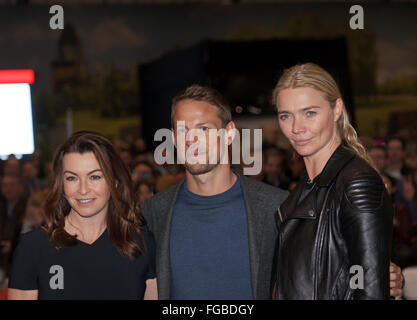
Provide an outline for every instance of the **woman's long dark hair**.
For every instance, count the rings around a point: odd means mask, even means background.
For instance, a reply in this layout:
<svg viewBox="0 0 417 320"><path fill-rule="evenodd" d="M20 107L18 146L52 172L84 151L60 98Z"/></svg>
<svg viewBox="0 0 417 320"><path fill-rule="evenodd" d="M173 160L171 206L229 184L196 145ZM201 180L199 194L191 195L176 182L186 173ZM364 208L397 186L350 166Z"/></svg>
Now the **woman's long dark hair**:
<svg viewBox="0 0 417 320"><path fill-rule="evenodd" d="M146 223L141 213L139 204L134 197L131 176L129 171L115 150L110 140L101 134L87 131L76 132L56 151L53 162L53 186L47 197L45 205L46 229L52 243L58 249L62 246L73 246L77 244L77 238L64 231L65 219L72 208L64 196L63 181L63 157L69 153L78 153L82 154L92 152L95 156L103 172L104 177L110 189L110 197L107 215L107 228L111 242L122 255L130 259L137 258L146 248L141 229ZM140 247L135 239L135 233L139 237Z"/></svg>

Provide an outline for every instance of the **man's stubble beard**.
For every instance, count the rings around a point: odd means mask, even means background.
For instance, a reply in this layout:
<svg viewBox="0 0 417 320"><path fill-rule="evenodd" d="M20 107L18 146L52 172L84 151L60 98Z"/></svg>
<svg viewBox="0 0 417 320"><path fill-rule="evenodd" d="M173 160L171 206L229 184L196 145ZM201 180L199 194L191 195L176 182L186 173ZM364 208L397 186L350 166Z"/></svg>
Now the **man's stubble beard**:
<svg viewBox="0 0 417 320"><path fill-rule="evenodd" d="M218 166L218 162L217 164L193 164L185 163L184 166L186 170L187 171L192 175L199 175L207 173L211 171L216 167Z"/></svg>

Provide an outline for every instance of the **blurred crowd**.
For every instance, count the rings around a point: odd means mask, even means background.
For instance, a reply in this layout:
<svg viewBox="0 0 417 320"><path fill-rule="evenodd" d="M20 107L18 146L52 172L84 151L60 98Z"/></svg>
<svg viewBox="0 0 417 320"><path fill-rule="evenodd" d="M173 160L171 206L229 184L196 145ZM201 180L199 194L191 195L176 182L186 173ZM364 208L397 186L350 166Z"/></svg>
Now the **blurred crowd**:
<svg viewBox="0 0 417 320"><path fill-rule="evenodd" d="M21 234L41 226L44 222L43 205L51 184L51 159L44 159L38 150L36 152L19 160L14 155L10 155L7 160L0 160L0 289L7 287L7 279L12 255ZM374 162L375 168L379 171L392 200L395 210L392 260L403 268L412 265L417 265L417 141L407 141L399 137L392 137L384 139L374 139L363 136L362 140ZM182 165L170 164L159 165L155 163L153 153L148 150L146 142L141 138L130 138L114 141L114 146L131 172L136 196L141 203L155 194L182 180L186 173ZM291 191L295 187L305 171L303 160L292 151L288 143L276 132L271 135L265 134L262 149L262 169L260 173L251 177L271 185ZM234 169L243 172L243 168L249 165L233 165Z"/></svg>

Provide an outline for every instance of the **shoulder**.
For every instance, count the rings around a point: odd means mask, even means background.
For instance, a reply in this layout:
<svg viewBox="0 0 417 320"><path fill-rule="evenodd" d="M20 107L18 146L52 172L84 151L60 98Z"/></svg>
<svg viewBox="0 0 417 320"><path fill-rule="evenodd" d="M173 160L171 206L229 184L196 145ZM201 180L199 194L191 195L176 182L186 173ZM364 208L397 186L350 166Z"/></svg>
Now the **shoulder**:
<svg viewBox="0 0 417 320"><path fill-rule="evenodd" d="M361 209L376 209L381 204L383 196L385 195L385 186L379 174L365 160L358 156L355 156L345 167L342 171L340 177L338 184L342 188L347 199L352 205Z"/></svg>
<svg viewBox="0 0 417 320"><path fill-rule="evenodd" d="M36 229L20 235L19 245L20 244L24 244L34 246L41 244L44 244L49 242L49 237L46 231L46 230L41 227L40 227Z"/></svg>
<svg viewBox="0 0 417 320"><path fill-rule="evenodd" d="M344 185L348 186L359 181L363 181L363 183L367 184L371 184L375 183L375 184L383 186L382 180L378 172L365 160L359 156L355 155L352 159L342 170L340 176Z"/></svg>
<svg viewBox="0 0 417 320"><path fill-rule="evenodd" d="M242 175L239 175L240 181L242 185L242 187L247 189L251 195L252 194L253 194L257 196L261 195L265 197L283 198L285 199L289 194L290 193L286 190L281 189L267 184L263 182L257 180L253 178Z"/></svg>
<svg viewBox="0 0 417 320"><path fill-rule="evenodd" d="M168 202L173 198L181 184L183 183L183 179L182 181L164 190L157 193L143 203L141 207L145 210L149 208L162 206Z"/></svg>

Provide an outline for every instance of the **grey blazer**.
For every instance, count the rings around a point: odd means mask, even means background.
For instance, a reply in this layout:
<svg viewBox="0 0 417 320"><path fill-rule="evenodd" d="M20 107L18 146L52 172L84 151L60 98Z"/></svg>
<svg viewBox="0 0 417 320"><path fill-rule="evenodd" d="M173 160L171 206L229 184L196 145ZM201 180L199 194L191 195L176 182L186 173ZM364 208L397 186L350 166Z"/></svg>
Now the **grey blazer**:
<svg viewBox="0 0 417 320"><path fill-rule="evenodd" d="M275 213L280 205L288 197L288 192L274 187L237 173L240 179L247 213L251 278L252 291L254 299L261 299L265 300L270 299L270 286L273 256L277 232L275 220ZM159 299L164 300L170 299L170 287L171 283L170 272L170 230L172 215L178 192L185 180L184 178L181 182L161 192L156 194L142 204L142 212L147 222L150 229L154 234L156 242L156 269Z"/></svg>

